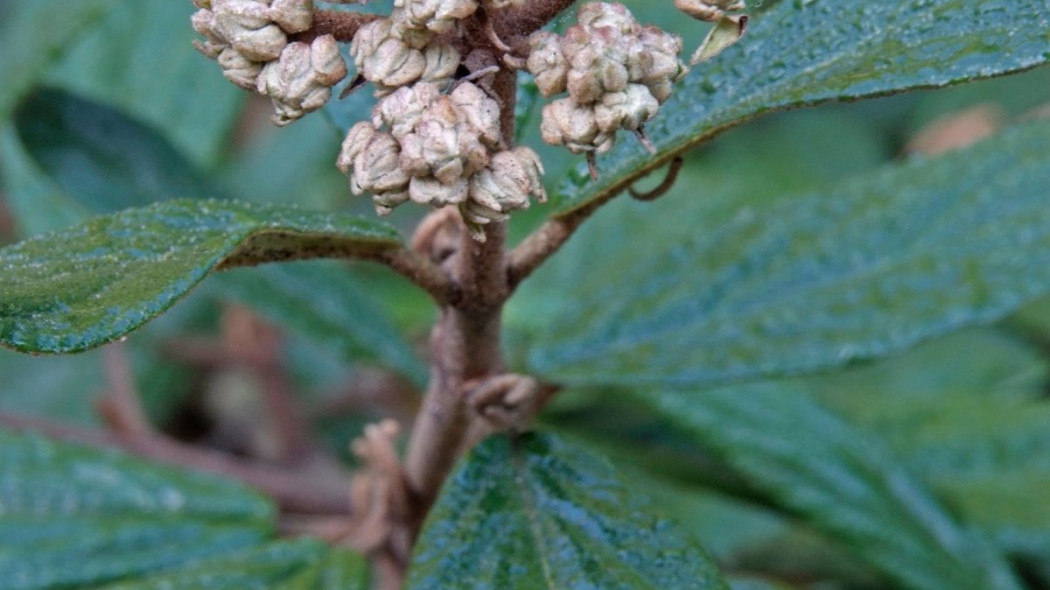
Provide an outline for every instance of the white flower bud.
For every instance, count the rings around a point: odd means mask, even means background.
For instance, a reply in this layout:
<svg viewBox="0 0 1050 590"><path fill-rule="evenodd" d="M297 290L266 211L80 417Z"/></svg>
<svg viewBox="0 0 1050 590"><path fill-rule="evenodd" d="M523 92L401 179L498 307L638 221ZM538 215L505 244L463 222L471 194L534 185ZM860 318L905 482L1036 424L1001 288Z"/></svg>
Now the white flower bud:
<svg viewBox="0 0 1050 590"><path fill-rule="evenodd" d="M397 191L389 191L373 194L373 202L375 206L377 214L381 216L385 216L391 214L394 208L403 203L409 201L409 194L407 190L401 190Z"/></svg>
<svg viewBox="0 0 1050 590"><path fill-rule="evenodd" d="M425 61L425 67L420 79L429 82L443 82L452 78L460 64L461 59L459 53L452 45L436 42L431 42L425 48L423 53Z"/></svg>
<svg viewBox="0 0 1050 590"><path fill-rule="evenodd" d="M225 47L228 45L225 39L220 35L216 29L214 12L206 9L202 9L195 12L190 19L194 30L205 37L205 41L194 40L194 47L201 53L211 59L217 59Z"/></svg>
<svg viewBox="0 0 1050 590"><path fill-rule="evenodd" d="M231 47L225 47L218 56L218 62L225 78L243 89L251 91L256 89L258 79L263 69L263 63L255 62L248 59L235 49Z"/></svg>
<svg viewBox="0 0 1050 590"><path fill-rule="evenodd" d="M375 127L387 126L394 137L400 139L413 132L422 120L424 113L441 95L440 91L437 85L425 82L419 82L411 86L403 86L392 94L380 100L373 110L372 122Z"/></svg>
<svg viewBox="0 0 1050 590"><path fill-rule="evenodd" d="M469 185L466 179L460 178L450 184L443 183L434 177L416 177L411 178L408 191L410 199L414 202L421 204L428 204L438 207L462 203L467 200L469 193Z"/></svg>
<svg viewBox="0 0 1050 590"><path fill-rule="evenodd" d="M379 131L369 123L363 121L354 125L349 131L342 144L341 150L337 162L337 167L342 173L347 174L352 170L356 157L365 149Z"/></svg>
<svg viewBox="0 0 1050 590"><path fill-rule="evenodd" d="M613 137L606 133L601 132L598 126L593 108L576 104L569 98L556 100L545 106L542 113L541 134L544 141L552 145L563 145L575 154L594 151L601 153L610 150L613 144Z"/></svg>
<svg viewBox="0 0 1050 590"><path fill-rule="evenodd" d="M453 30L457 22L474 14L478 6L476 0L395 0L394 7L401 9L396 17L403 21L413 28L420 29L425 29L437 34L444 34Z"/></svg>
<svg viewBox="0 0 1050 590"><path fill-rule="evenodd" d="M670 96L673 84L685 74L688 70L678 56L682 49L682 42L680 37L666 33L656 27L649 26L641 29L638 38L639 42L630 55L628 66L631 82L645 84L656 99L661 103L665 102Z"/></svg>
<svg viewBox="0 0 1050 590"><path fill-rule="evenodd" d="M474 132L483 143L491 147L497 146L501 141L502 135L499 104L485 93L481 88L470 82L465 82L458 85L449 96L452 103L456 108L461 119L466 121L473 128Z"/></svg>
<svg viewBox="0 0 1050 590"><path fill-rule="evenodd" d="M630 77L627 68L627 56L633 39L619 35L611 29L606 28L590 30L576 25L567 32L563 48L570 65L570 69L567 75L567 88L573 100L578 104L588 104L600 99L601 95L607 92L618 92L625 89Z"/></svg>
<svg viewBox="0 0 1050 590"><path fill-rule="evenodd" d="M613 134L620 129L635 131L640 130L645 123L656 115L659 109L659 103L645 85L632 84L623 92L606 94L602 98L601 102L597 103L594 110L597 124L601 131L608 134Z"/></svg>
<svg viewBox="0 0 1050 590"><path fill-rule="evenodd" d="M530 204L530 197L535 197L542 202L546 200L546 194L541 182L543 170L539 158L531 149L520 147L514 150L501 152L492 157L489 166L472 177L470 198L490 210L504 213L509 211L528 208Z"/></svg>
<svg viewBox="0 0 1050 590"><path fill-rule="evenodd" d="M329 34L317 38L310 44L295 42L288 45L282 53L279 60L266 65L258 81L258 91L272 98L277 113L273 121L278 125L286 125L323 106L331 97L332 87L346 76L347 70L334 37Z"/></svg>
<svg viewBox="0 0 1050 590"><path fill-rule="evenodd" d="M214 30L233 47L250 60L264 62L278 59L287 42L287 37L284 31L270 20L268 3L258 0L215 0L213 4L214 22Z"/></svg>
<svg viewBox="0 0 1050 590"><path fill-rule="evenodd" d="M270 18L276 23L287 33L291 34L305 32L311 28L313 21L313 0L273 0L270 9Z"/></svg>
<svg viewBox="0 0 1050 590"><path fill-rule="evenodd" d="M627 7L620 3L596 2L591 2L580 7L577 19L580 26L589 29L607 28L624 35L633 35L638 27L637 22Z"/></svg>
<svg viewBox="0 0 1050 590"><path fill-rule="evenodd" d="M534 77L540 92L544 97L549 97L565 91L569 64L561 48L561 39L558 35L545 31L540 31L529 37L530 51L526 64L528 70Z"/></svg>
<svg viewBox="0 0 1050 590"><path fill-rule="evenodd" d="M361 28L353 39L350 50L360 74L366 79L375 84L377 95L382 96L388 94L397 88L411 83L419 79L426 69L427 62L421 51L411 47L392 33L392 23L388 18L369 23Z"/></svg>
<svg viewBox="0 0 1050 590"><path fill-rule="evenodd" d="M400 149L396 140L387 133L378 132L370 137L354 158L351 174L351 191L358 196L366 192L377 193L398 192L406 189L410 179L400 165Z"/></svg>

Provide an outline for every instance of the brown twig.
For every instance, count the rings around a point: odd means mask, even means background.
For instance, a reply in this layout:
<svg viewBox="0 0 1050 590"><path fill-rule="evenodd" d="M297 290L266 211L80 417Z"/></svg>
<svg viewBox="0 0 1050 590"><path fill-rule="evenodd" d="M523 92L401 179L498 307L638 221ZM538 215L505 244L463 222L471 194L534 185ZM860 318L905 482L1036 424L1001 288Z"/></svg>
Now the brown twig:
<svg viewBox="0 0 1050 590"><path fill-rule="evenodd" d="M380 19L381 15L350 12L323 10L315 10L312 28L304 33L293 36L292 40L309 43L318 37L325 35L332 35L338 42L350 42L358 30L367 23Z"/></svg>
<svg viewBox="0 0 1050 590"><path fill-rule="evenodd" d="M315 474L274 467L255 461L236 459L227 455L190 446L157 436L132 436L116 433L107 433L0 412L0 426L11 430L36 432L54 439L105 449L116 449L141 457L172 465L215 474L238 480L272 497L282 509L291 512L311 514L348 514L350 510L349 491L349 477L345 474Z"/></svg>
<svg viewBox="0 0 1050 590"><path fill-rule="evenodd" d="M653 201L669 192L674 186L684 163L683 157L676 157L670 164L667 170L665 178L660 185L649 191L643 193L635 190L633 186L629 188L630 195L635 199L641 201Z"/></svg>
<svg viewBox="0 0 1050 590"><path fill-rule="evenodd" d="M544 26L576 2L573 0L530 0L519 7L512 7L495 12L491 17L492 21L492 27L498 37L513 46L517 40L524 38Z"/></svg>

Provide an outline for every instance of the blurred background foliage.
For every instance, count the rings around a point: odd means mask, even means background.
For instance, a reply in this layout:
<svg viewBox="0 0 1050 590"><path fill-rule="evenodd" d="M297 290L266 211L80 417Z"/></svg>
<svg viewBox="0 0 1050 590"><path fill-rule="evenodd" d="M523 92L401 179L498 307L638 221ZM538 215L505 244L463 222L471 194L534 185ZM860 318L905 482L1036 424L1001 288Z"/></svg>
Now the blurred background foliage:
<svg viewBox="0 0 1050 590"><path fill-rule="evenodd" d="M343 129L366 114L371 98L362 91L284 130L268 124L268 104L227 84L212 63L191 50L190 1L154 0L84 3L83 26L48 32L54 2L0 1L3 36L30 22L23 34L57 34L54 53L32 64L45 73L24 89L18 108L0 112L0 243L72 225L90 216L176 196L226 197L372 214L368 199L352 197L333 164ZM408 422L427 372L420 355L435 311L426 297L378 267L325 262L266 267L223 274L126 342L151 421L180 438L263 458L270 454L281 424L267 422L263 401L268 378L249 360L270 353L324 444L348 460L346 444L366 422L386 415ZM844 421L863 440L873 441L924 483L966 528L981 530L1019 566L1031 588L1050 588L1050 302L1040 302L995 325L966 330L879 362L858 363L842 371L766 384L795 391ZM701 218L708 227L835 184L872 169L966 145L1050 107L1050 70L1044 70L947 89L773 115L737 129L692 152L673 192L651 205L620 198L603 210L515 298L507 313L507 343L512 365L522 367L536 324L583 286L574 280L581 266L600 263L606 281L647 259L655 245L692 236ZM667 428L648 404L626 391L567 391L543 418L548 426L599 446L663 507L690 528L737 579L737 588L859 589L896 587L879 568L851 551L849 536L838 537L750 487L747 475ZM0 409L84 425L100 425L98 402L109 388L101 351L68 357L36 358L0 350ZM694 47L704 31L672 10L671 2L628 1L640 20L679 33ZM527 87L519 119L527 125L523 139L541 151L553 184L579 162L539 145ZM514 218L512 234L519 239L548 215L541 205ZM417 207L397 210L391 221L407 234L420 215ZM376 397L391 382L400 396Z"/></svg>

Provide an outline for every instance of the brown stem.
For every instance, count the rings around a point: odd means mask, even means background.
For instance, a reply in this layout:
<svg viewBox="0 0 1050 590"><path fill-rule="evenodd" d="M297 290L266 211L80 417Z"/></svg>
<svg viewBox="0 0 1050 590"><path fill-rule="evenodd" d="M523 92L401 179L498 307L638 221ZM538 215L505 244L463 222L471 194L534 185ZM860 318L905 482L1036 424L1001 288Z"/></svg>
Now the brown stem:
<svg viewBox="0 0 1050 590"><path fill-rule="evenodd" d="M451 303L459 298L456 286L445 271L420 254L404 248L399 248L378 253L374 259L386 265L426 291L440 305Z"/></svg>
<svg viewBox="0 0 1050 590"><path fill-rule="evenodd" d="M492 15L493 29L500 38L512 45L515 41L527 36L544 26L565 10L574 4L576 0L529 0L518 7L501 10Z"/></svg>
<svg viewBox="0 0 1050 590"><path fill-rule="evenodd" d="M315 10L313 26L306 32L293 36L292 40L309 43L318 37L325 35L332 35L338 42L350 42L358 30L367 23L380 19L381 15L352 12L321 10Z"/></svg>
<svg viewBox="0 0 1050 590"><path fill-rule="evenodd" d="M681 157L676 157L671 163L661 184L649 191L644 192L639 192L634 187L629 188L630 195L635 199L641 201L653 201L664 195L673 188L684 164L684 159Z"/></svg>
<svg viewBox="0 0 1050 590"><path fill-rule="evenodd" d="M116 448L128 453L164 463L232 478L247 484L272 497L282 509L291 512L314 514L348 514L350 510L349 493L349 478L342 474L308 474L286 469L280 469L255 461L239 460L224 454L185 445L166 438L154 436L131 436L115 433L106 433L4 413L0 413L0 426L17 431L33 431L55 439L101 448Z"/></svg>

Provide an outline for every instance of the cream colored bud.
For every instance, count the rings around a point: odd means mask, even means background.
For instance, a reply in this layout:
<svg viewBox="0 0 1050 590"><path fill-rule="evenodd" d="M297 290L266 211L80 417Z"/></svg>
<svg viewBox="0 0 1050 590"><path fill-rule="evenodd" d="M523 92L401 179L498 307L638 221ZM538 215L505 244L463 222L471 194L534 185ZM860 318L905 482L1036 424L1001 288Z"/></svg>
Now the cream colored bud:
<svg viewBox="0 0 1050 590"><path fill-rule="evenodd" d="M466 179L458 179L450 184L444 183L433 177L413 177L409 184L409 196L412 201L421 204L428 204L438 207L462 203L467 200L469 193L469 185Z"/></svg>
<svg viewBox="0 0 1050 590"><path fill-rule="evenodd" d="M287 33L291 34L305 32L311 28L313 21L313 0L272 0L270 7L270 18L276 23Z"/></svg>
<svg viewBox="0 0 1050 590"><path fill-rule="evenodd" d="M195 47L202 53L212 59L216 59L223 48L228 44L216 28L215 16L212 11L206 9L202 9L195 12L191 17L191 24L195 31L205 37L205 42L195 41Z"/></svg>
<svg viewBox="0 0 1050 590"><path fill-rule="evenodd" d="M566 87L569 64L561 48L561 39L558 35L545 31L540 31L529 37L530 51L526 64L528 70L534 77L540 92L544 97L549 97L565 91Z"/></svg>
<svg viewBox="0 0 1050 590"><path fill-rule="evenodd" d="M392 23L387 18L364 25L355 36L350 49L360 74L376 85L378 95L388 94L398 87L412 83L422 76L426 68L426 60L422 52L409 46L391 33Z"/></svg>
<svg viewBox="0 0 1050 590"><path fill-rule="evenodd" d="M425 67L420 79L429 82L443 82L452 78L460 64L460 53L451 45L432 41L424 50Z"/></svg>
<svg viewBox="0 0 1050 590"><path fill-rule="evenodd" d="M398 191L389 191L373 194L373 201L378 215L383 216L389 215L393 210L397 206L410 200L408 190L400 190Z"/></svg>
<svg viewBox="0 0 1050 590"><path fill-rule="evenodd" d="M272 99L277 113L273 120L278 125L283 126L295 121L307 113L319 109L330 99L333 86L346 76L347 70L334 37L329 34L315 39L311 44L296 42L289 44L282 53L279 60L266 65L258 81L258 91Z"/></svg>
<svg viewBox="0 0 1050 590"><path fill-rule="evenodd" d="M473 128L474 132L483 143L489 146L496 146L501 143L502 136L499 104L474 83L465 82L458 85L449 96L452 103L457 109L459 117L464 120Z"/></svg>
<svg viewBox="0 0 1050 590"><path fill-rule="evenodd" d="M379 101L373 111L372 122L377 127L387 126L394 137L400 139L413 132L422 120L425 110L442 95L437 85L425 82L419 82L411 86L403 86L393 93Z"/></svg>
<svg viewBox="0 0 1050 590"><path fill-rule="evenodd" d="M626 35L632 35L639 25L627 7L620 3L598 2L590 2L580 7L578 14L578 23L582 26L589 29L607 28Z"/></svg>
<svg viewBox="0 0 1050 590"><path fill-rule="evenodd" d="M270 20L268 4L260 0L226 0L213 3L214 28L217 33L249 60L264 62L278 59L287 43L287 37L284 31Z"/></svg>
<svg viewBox="0 0 1050 590"><path fill-rule="evenodd" d="M607 134L612 134L621 129L636 131L657 114L659 109L659 103L645 85L631 84L624 92L605 94L600 103L595 104L595 115L597 124L600 130Z"/></svg>
<svg viewBox="0 0 1050 590"><path fill-rule="evenodd" d="M630 78L627 68L627 53L633 39L620 36L608 29L601 29L590 31L578 26L570 29L567 33L563 48L570 65L570 69L567 75L567 88L573 100L578 104L588 104L600 99L601 95L607 92L618 92L624 90Z"/></svg>
<svg viewBox="0 0 1050 590"><path fill-rule="evenodd" d="M689 70L678 57L682 49L682 42L680 37L666 33L655 27L644 27L637 38L639 42L633 49L628 62L628 68L631 82L645 84L653 95L661 104L669 98L674 83Z"/></svg>
<svg viewBox="0 0 1050 590"><path fill-rule="evenodd" d="M341 150L337 160L337 167L342 173L347 174L352 170L356 157L366 148L379 131L367 122L359 122L350 129L342 144Z"/></svg>
<svg viewBox="0 0 1050 590"><path fill-rule="evenodd" d="M218 61L224 77L236 85L246 90L256 90L257 81L263 69L263 63L255 62L248 59L235 49L227 46L218 56Z"/></svg>
<svg viewBox="0 0 1050 590"><path fill-rule="evenodd" d="M437 34L451 33L458 21L473 15L479 6L475 0L395 0L394 7L401 9L398 17L414 28L425 29Z"/></svg>
<svg viewBox="0 0 1050 590"><path fill-rule="evenodd" d="M351 189L354 194L396 192L406 189L410 179L400 165L400 148L397 141L387 133L377 132L367 142L354 159L351 176Z"/></svg>
<svg viewBox="0 0 1050 590"><path fill-rule="evenodd" d="M552 145L563 145L575 154L593 151L604 152L612 147L612 139L608 134L602 133L598 127L594 111L592 107L576 105L570 98L556 100L545 106L542 112L541 133L543 140Z"/></svg>
<svg viewBox="0 0 1050 590"><path fill-rule="evenodd" d="M537 155L530 149L521 147L511 151L500 152L492 157L488 167L472 176L470 198L490 210L501 212L528 208L530 204L530 197L535 197L542 201L546 201L546 194L541 182L542 166Z"/></svg>

